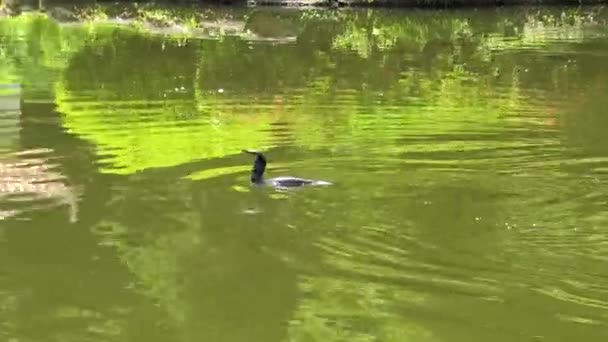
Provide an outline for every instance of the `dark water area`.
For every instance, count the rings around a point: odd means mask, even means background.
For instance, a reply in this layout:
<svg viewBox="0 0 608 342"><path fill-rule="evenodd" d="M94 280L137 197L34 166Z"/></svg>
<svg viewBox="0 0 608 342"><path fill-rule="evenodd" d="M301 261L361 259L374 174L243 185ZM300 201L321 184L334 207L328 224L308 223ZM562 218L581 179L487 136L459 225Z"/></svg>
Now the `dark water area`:
<svg viewBox="0 0 608 342"><path fill-rule="evenodd" d="M216 8L201 10L184 9L178 16L159 8L148 9L145 23L126 22L91 9L89 22L62 22L32 13L0 21L0 340L12 341L605 341L608 335L608 223L606 183L608 179L608 68L608 14L601 8L525 8L436 11ZM269 161L268 176L286 175L331 181L334 185L285 191L249 185L252 157L241 152L245 148L263 150Z"/></svg>

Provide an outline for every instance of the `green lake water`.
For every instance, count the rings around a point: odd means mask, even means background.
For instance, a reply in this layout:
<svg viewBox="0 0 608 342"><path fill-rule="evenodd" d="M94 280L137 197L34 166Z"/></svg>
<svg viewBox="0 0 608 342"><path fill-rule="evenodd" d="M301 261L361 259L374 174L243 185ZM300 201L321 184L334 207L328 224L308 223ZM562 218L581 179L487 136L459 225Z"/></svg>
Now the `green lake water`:
<svg viewBox="0 0 608 342"><path fill-rule="evenodd" d="M440 11L388 10L317 10L221 8L176 11L199 24L154 26L107 19L92 23L57 22L39 14L0 19L0 338L9 342L164 341L356 341L505 341L608 341L608 12L599 8L517 8ZM244 148L264 150L269 161L268 176L289 175L331 181L333 186L284 191L249 186L252 157L239 152ZM148 17L167 15L164 8L155 8Z"/></svg>

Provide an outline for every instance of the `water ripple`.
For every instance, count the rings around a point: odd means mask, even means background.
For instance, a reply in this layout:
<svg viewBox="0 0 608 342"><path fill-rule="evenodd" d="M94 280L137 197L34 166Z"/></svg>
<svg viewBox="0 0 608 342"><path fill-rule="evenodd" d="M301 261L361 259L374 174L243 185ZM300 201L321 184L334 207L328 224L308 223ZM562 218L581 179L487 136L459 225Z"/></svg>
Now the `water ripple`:
<svg viewBox="0 0 608 342"><path fill-rule="evenodd" d="M66 205L68 206L69 220L74 223L77 219L78 208L77 201L77 194L74 188L67 185L65 177L57 171L57 165L52 163L52 151L36 149L38 150L28 150L7 154L0 157L0 204L3 209L0 212L0 219L6 219L17 216L22 217L25 213Z"/></svg>

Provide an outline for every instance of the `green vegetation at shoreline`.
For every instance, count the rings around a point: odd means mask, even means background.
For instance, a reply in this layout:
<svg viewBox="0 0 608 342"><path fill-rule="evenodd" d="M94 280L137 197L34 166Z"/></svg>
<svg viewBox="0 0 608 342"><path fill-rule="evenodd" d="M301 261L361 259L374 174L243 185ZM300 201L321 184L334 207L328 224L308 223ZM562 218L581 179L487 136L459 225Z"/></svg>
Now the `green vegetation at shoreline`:
<svg viewBox="0 0 608 342"><path fill-rule="evenodd" d="M606 3L606 0L251 0L247 3L251 5L264 6L308 6L331 7L360 7L425 8L468 7L487 7L498 6L521 5L532 5L536 6L543 5L588 5Z"/></svg>
<svg viewBox="0 0 608 342"><path fill-rule="evenodd" d="M177 4L201 6L217 5L239 7L289 7L346 8L350 7L357 8L433 8L437 9L448 8L483 7L520 6L543 6L554 5L575 6L596 5L608 3L608 0L230 0L170 1L164 0L162 1L121 1L121 5L131 4L135 6L173 6ZM62 6L66 7L75 6L90 6L100 4L112 4L110 1L95 1L87 0L57 1L7 0L0 0L0 17L6 15L13 15L36 8L42 9L47 7Z"/></svg>

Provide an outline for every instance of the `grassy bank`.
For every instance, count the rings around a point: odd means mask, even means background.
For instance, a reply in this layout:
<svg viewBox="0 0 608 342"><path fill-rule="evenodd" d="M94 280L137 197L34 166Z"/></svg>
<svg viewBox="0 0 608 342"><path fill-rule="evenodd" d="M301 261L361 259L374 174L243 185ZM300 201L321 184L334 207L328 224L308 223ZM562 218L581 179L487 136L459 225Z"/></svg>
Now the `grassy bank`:
<svg viewBox="0 0 608 342"><path fill-rule="evenodd" d="M435 8L458 7L478 7L495 6L518 5L585 5L606 3L606 0L250 0L246 3L250 5L267 6L310 6L349 7L406 7Z"/></svg>
<svg viewBox="0 0 608 342"><path fill-rule="evenodd" d="M607 3L608 0L187 0L135 1L123 0L118 3L163 4L167 5L172 4L223 5L246 6L309 7L376 7L433 8L478 7L505 6L510 5L532 5L536 6L547 5L590 5ZM105 3L109 3L114 1L99 1L83 0L61 1L29 0L0 0L0 14L7 14L18 11L22 7L43 7L57 5L75 5Z"/></svg>

